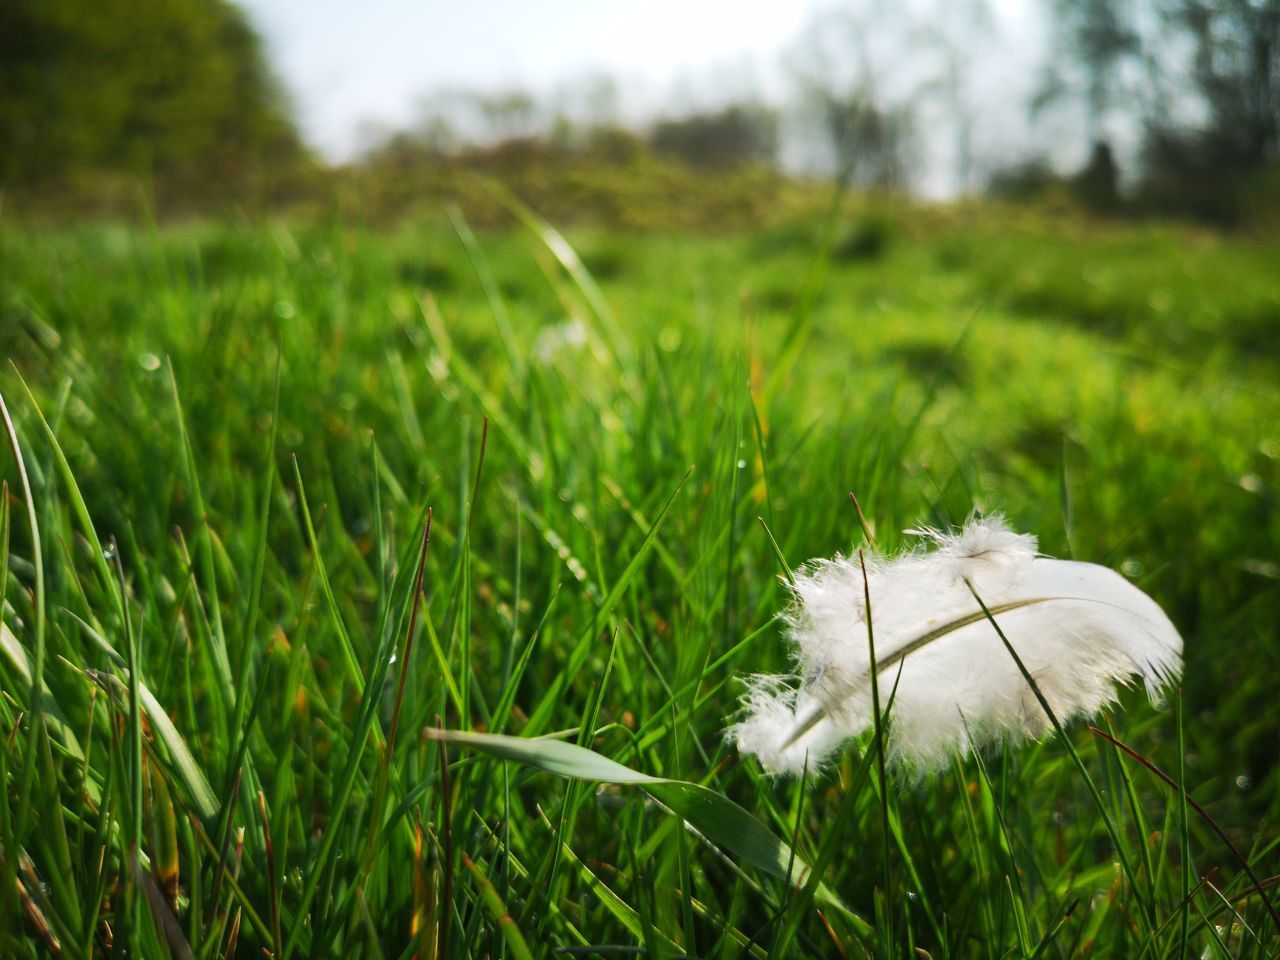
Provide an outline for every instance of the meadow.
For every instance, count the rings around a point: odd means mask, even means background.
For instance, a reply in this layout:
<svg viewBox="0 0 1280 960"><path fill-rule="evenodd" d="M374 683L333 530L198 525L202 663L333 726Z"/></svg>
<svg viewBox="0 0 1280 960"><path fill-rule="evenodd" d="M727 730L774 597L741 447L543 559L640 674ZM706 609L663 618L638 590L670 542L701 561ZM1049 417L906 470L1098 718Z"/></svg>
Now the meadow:
<svg viewBox="0 0 1280 960"><path fill-rule="evenodd" d="M0 228L0 386L18 444L2 444L0 702L0 953L5 956L722 957L1272 957L1280 946L1280 295L1280 248L1274 241L978 205L912 210L851 200L835 218L799 217L732 233L555 229L537 217L480 231L455 212L377 230L340 222ZM1173 787L1079 722L1060 737L961 759L942 775L879 777L872 737L850 744L835 765L797 780L769 778L723 739L748 673L787 669L785 570L816 556L910 546L909 527L958 525L974 511L1001 511L1049 554L1113 566L1159 601L1186 639L1184 684L1155 706L1137 689L1097 723L1183 785ZM442 742L439 727L522 738Z"/></svg>

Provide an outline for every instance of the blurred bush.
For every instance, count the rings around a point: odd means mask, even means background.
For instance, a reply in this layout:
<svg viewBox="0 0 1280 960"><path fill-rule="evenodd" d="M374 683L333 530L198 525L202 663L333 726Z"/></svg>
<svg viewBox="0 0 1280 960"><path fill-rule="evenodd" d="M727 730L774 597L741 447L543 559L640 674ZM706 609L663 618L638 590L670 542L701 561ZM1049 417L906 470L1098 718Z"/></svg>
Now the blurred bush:
<svg viewBox="0 0 1280 960"><path fill-rule="evenodd" d="M710 171L673 156L659 154L636 135L617 128L596 129L585 141L558 143L531 137L445 151L409 135L397 135L355 164L338 171L338 197L345 215L375 223L398 219L411 212L437 210L444 204L458 204L473 223L488 225L508 221L511 216L494 185L499 184L553 222L591 223L624 229L741 229L776 220L804 209L818 209L826 192L822 185L795 182L769 164L744 161Z"/></svg>

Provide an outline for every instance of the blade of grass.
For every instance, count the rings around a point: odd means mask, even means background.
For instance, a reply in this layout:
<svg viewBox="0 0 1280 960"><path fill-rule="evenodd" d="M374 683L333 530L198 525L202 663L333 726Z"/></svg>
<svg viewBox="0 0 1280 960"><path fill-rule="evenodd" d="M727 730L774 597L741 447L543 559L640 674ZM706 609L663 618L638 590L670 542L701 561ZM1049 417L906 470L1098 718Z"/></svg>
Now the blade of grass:
<svg viewBox="0 0 1280 960"><path fill-rule="evenodd" d="M137 684L138 696L152 730L164 744L197 813L204 819L210 820L218 815L220 805L208 781L185 740L178 731L167 712L142 679L138 678ZM116 652L99 632L71 611L63 610L98 647L101 652L118 668L127 669L127 661Z"/></svg>
<svg viewBox="0 0 1280 960"><path fill-rule="evenodd" d="M1132 747L1094 726L1090 725L1091 732L1105 740L1124 753L1141 764L1167 785L1176 790L1223 842L1231 852L1257 892L1276 929L1280 933L1280 915L1267 896L1260 880L1244 855L1228 834L1199 802L1189 795L1179 783Z"/></svg>
<svg viewBox="0 0 1280 960"><path fill-rule="evenodd" d="M536 734L544 730L549 720L559 706L559 700L565 688L579 673L586 659L595 630L595 624L608 617L631 584L647 557L672 506L695 470L690 466L677 486L656 515L652 525L620 576L595 610L592 622L580 635L564 668L556 676L542 701L531 716L526 728L529 734Z"/></svg>
<svg viewBox="0 0 1280 960"><path fill-rule="evenodd" d="M1126 877L1141 908L1141 914L1149 930L1157 925L1153 906L1142 893L1134 868L1126 851L1118 828L1111 817L1105 802L1073 744L1030 673L995 618L970 582L966 580L966 585L1012 658L1055 730L1092 797L1111 840Z"/></svg>
<svg viewBox="0 0 1280 960"><path fill-rule="evenodd" d="M426 734L447 743L469 747L503 759L518 761L570 779L637 786L682 817L708 842L736 856L740 861L778 879L786 880L790 868L794 885L804 884L810 874L809 866L782 841L749 812L719 793L692 782L653 777L633 770L584 747L562 741L434 729ZM853 915L835 894L821 884L816 895L819 900L848 914Z"/></svg>
<svg viewBox="0 0 1280 960"><path fill-rule="evenodd" d="M214 538L202 492L193 448L187 427L172 363L166 365L179 438L199 534L196 546L212 631L212 650L222 701L228 705L234 705L238 696L232 674L223 624L214 556Z"/></svg>
<svg viewBox="0 0 1280 960"><path fill-rule="evenodd" d="M486 874L464 853L462 859L463 866L470 872L479 892L481 903L497 926L511 955L516 960L532 960L532 954L525 939L498 892Z"/></svg>
<svg viewBox="0 0 1280 960"><path fill-rule="evenodd" d="M35 592L34 601L33 661L29 673L28 709L32 712L28 728L27 741L18 796L30 796L35 769L36 741L40 726L40 717L44 707L44 676L46 649L46 605L44 567L40 531L30 482L18 435L4 397L0 393L0 415L3 419L8 443L17 468L30 533ZM30 805L20 804L14 832L17 837L25 839ZM7 586L8 549L5 550L6 582L0 590ZM3 615L3 603L0 599L0 615Z"/></svg>
<svg viewBox="0 0 1280 960"><path fill-rule="evenodd" d="M365 691L365 678L357 659L352 641L336 599L321 552L307 499L296 454L292 459L296 489L309 545L312 553L321 590L325 597L331 623L338 639L343 662L349 679L355 687L359 695L363 696Z"/></svg>
<svg viewBox="0 0 1280 960"><path fill-rule="evenodd" d="M860 547L858 554L864 589L866 635L869 654L873 725L873 749L876 759L881 815L884 893L887 915L892 921L882 931L886 953L891 956L895 955L892 919L894 915L890 841L891 831L885 757L884 725L880 702L871 600L868 578L863 551Z"/></svg>

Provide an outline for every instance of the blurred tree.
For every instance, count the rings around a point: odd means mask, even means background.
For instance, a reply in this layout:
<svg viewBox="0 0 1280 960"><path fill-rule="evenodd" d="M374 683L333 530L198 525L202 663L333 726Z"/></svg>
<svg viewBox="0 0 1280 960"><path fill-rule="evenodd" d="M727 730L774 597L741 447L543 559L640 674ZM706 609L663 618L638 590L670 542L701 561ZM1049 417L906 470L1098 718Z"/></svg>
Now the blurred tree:
<svg viewBox="0 0 1280 960"><path fill-rule="evenodd" d="M1064 183L1070 195L1087 208L1100 213L1114 213L1120 210L1119 173L1112 142L1125 123L1132 127L1136 95L1134 71L1125 68L1136 66L1151 46L1136 28L1141 16L1130 0L1049 0L1056 28L1053 48L1043 82L1032 103L1032 115L1038 117L1052 107L1070 106L1082 108L1083 128L1075 144L1091 143L1087 160L1077 173Z"/></svg>
<svg viewBox="0 0 1280 960"><path fill-rule="evenodd" d="M1163 0L1162 9L1167 20L1182 28L1195 44L1190 73L1194 85L1208 109L1209 120L1204 131L1216 142L1217 159L1237 167L1259 167L1280 158L1280 0Z"/></svg>
<svg viewBox="0 0 1280 960"><path fill-rule="evenodd" d="M13 190L87 188L104 177L141 177L160 193L211 196L257 189L304 155L281 94L267 67L260 42L240 10L221 0L7 0L0 7L0 185Z"/></svg>
<svg viewBox="0 0 1280 960"><path fill-rule="evenodd" d="M554 91L544 111L552 117L548 137L560 150L584 146L599 134L619 128L620 93L617 81L607 74L598 72L585 74L561 83Z"/></svg>
<svg viewBox="0 0 1280 960"><path fill-rule="evenodd" d="M471 97L474 108L483 125L483 138L501 141L528 138L534 136L537 113L537 104L531 94L519 88L492 93L476 92Z"/></svg>
<svg viewBox="0 0 1280 960"><path fill-rule="evenodd" d="M1154 0L1162 30L1153 37L1153 55L1170 86L1182 92L1183 108L1153 111L1146 119L1142 150L1143 175L1134 199L1139 209L1178 213L1228 225L1263 219L1280 207L1280 0Z"/></svg>
<svg viewBox="0 0 1280 960"><path fill-rule="evenodd" d="M788 58L804 103L822 131L838 180L876 188L906 186L911 174L909 159L914 137L914 105L929 80L904 52L910 49L919 29L904 6L873 0L855 7L831 9L811 21Z"/></svg>
<svg viewBox="0 0 1280 960"><path fill-rule="evenodd" d="M837 158L837 176L840 181L857 183L867 187L888 188L904 186L908 179L908 146L912 139L913 125L910 113L904 108L893 109L877 106L869 95L855 93L842 98L828 94L821 98L820 103L828 134L836 146Z"/></svg>
<svg viewBox="0 0 1280 960"><path fill-rule="evenodd" d="M968 193L975 185L974 127L979 105L971 88L971 69L974 62L991 53L987 46L994 32L995 23L988 0L954 0L937 4L927 22L922 24L919 32L925 50L939 60L932 80L926 83L921 92L937 106L929 122L943 129L951 127L955 187L960 194Z"/></svg>
<svg viewBox="0 0 1280 960"><path fill-rule="evenodd" d="M1232 222L1246 215L1250 204L1245 195L1268 181L1267 174L1280 160L1280 0L1048 0L1060 41L1048 70L1048 80L1033 109L1077 96L1086 118L1086 138L1096 146L1088 164L1075 181L1078 195L1095 201L1110 195L1107 178L1115 178L1115 161L1109 145L1116 121L1140 132L1140 167L1134 203L1146 211L1183 213L1220 222Z"/></svg>
<svg viewBox="0 0 1280 960"><path fill-rule="evenodd" d="M1034 105L1039 109L1078 91L1083 91L1086 120L1086 137L1097 145L1108 139L1107 117L1126 95L1121 80L1122 65L1141 51L1142 42L1133 22L1133 4L1125 0L1052 0L1053 17L1057 27L1055 33L1056 51L1050 62L1047 77Z"/></svg>
<svg viewBox="0 0 1280 960"><path fill-rule="evenodd" d="M758 105L738 104L717 111L661 121L654 126L649 137L650 144L656 152L676 156L693 166L710 167L725 167L754 162L771 164L775 161L778 145L778 118L775 112Z"/></svg>
<svg viewBox="0 0 1280 960"><path fill-rule="evenodd" d="M1106 140L1095 141L1088 161L1071 183L1072 193L1083 206L1096 212L1113 213L1120 209L1119 173L1111 147Z"/></svg>

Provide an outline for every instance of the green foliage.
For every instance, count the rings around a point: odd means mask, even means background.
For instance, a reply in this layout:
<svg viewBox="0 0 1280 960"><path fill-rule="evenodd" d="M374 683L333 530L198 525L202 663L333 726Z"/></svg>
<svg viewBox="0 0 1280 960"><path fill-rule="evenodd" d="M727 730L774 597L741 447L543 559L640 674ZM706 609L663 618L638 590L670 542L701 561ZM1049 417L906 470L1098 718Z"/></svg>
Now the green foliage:
<svg viewBox="0 0 1280 960"><path fill-rule="evenodd" d="M260 43L241 12L225 0L118 0L114 2L11 0L0 9L0 186L27 202L31 195L72 193L109 210L120 206L135 182L146 184L167 207L207 203L216 195L251 196L286 176L302 159L302 150L282 99L267 68Z"/></svg>
<svg viewBox="0 0 1280 960"><path fill-rule="evenodd" d="M0 782L0 955L181 955L550 957L555 949L660 956L838 957L1272 956L1280 934L1220 836L1193 811L1204 806L1264 879L1277 873L1276 623L1280 621L1280 360L1268 334L1280 305L1274 246L1155 228L1137 231L982 207L910 212L881 206L735 234L556 232L526 209L518 231L472 231L460 216L379 233L342 225L189 226L145 233L104 226L0 233L0 380L31 486L31 514L14 456L0 451ZM1048 552L1116 566L1162 602L1188 640L1185 690L1163 710L1131 690L1110 720L1119 736L1188 787L1185 797L1087 731L957 762L952 776L884 783L868 741L802 784L766 779L722 740L743 673L784 668L785 568L862 543L852 488L880 545L894 550L909 526L958 522L974 507L1004 510ZM432 512L421 607L414 588L428 507ZM841 247L860 233L886 238L873 255ZM489 734L440 743L436 727Z"/></svg>

